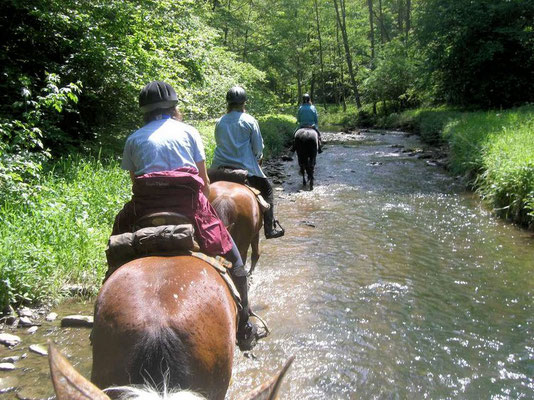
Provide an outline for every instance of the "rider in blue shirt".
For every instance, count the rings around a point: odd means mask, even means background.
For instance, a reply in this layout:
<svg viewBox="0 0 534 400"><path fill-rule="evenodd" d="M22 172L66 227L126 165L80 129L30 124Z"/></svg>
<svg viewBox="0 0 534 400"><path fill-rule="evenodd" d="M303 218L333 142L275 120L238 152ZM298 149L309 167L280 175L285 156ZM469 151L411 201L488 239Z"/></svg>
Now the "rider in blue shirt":
<svg viewBox="0 0 534 400"><path fill-rule="evenodd" d="M316 130L318 137L318 142L319 147L318 152L322 154L322 142L320 133L318 127L318 115L315 106L311 102L311 96L307 93L303 95L302 104L299 108L297 115L297 122L300 128L310 127Z"/></svg>
<svg viewBox="0 0 534 400"><path fill-rule="evenodd" d="M245 112L246 93L243 88L237 86L230 89L226 94L227 106L227 113L217 121L215 129L216 148L211 166L212 168L223 167L228 167L247 170L248 174L247 178L249 185L260 191L263 198L269 203L270 207L263 215L264 219L264 231L266 239L278 238L284 235L284 230L274 216L274 199L272 186L262 170L260 164L263 154L263 141L258 123L255 118Z"/></svg>

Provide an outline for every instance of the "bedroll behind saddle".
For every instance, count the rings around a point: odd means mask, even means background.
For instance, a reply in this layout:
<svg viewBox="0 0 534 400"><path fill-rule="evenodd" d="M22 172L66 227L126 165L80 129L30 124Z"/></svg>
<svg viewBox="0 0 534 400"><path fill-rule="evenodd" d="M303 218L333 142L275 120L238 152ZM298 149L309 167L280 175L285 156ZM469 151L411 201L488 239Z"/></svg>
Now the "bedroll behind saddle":
<svg viewBox="0 0 534 400"><path fill-rule="evenodd" d="M190 224L182 224L180 225L168 225L152 226L139 229L133 232L129 232L110 236L106 250L106 255L110 273L122 265L134 259L149 255L171 255L184 254L190 251L197 251L200 249L194 239L194 227Z"/></svg>

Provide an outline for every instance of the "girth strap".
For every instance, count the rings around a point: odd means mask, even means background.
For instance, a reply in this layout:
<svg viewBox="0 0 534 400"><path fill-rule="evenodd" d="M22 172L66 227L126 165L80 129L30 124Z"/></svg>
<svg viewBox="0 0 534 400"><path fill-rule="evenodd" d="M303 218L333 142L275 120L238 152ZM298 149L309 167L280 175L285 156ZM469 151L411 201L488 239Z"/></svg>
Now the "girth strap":
<svg viewBox="0 0 534 400"><path fill-rule="evenodd" d="M191 252L191 256L198 258L206 262L216 269L226 283L239 311L242 309L241 298L237 289L231 277L228 272L229 269L232 268L232 264L221 256L212 257L200 252Z"/></svg>

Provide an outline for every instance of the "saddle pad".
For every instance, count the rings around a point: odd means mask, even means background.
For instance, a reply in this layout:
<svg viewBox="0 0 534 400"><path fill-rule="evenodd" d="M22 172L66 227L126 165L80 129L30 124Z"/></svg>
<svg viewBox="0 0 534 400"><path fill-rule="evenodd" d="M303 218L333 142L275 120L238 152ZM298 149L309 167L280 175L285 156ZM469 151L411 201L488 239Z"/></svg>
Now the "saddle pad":
<svg viewBox="0 0 534 400"><path fill-rule="evenodd" d="M232 268L232 263L231 263L222 257L218 256L214 257L211 257L203 253L197 252L191 252L191 255L200 259L206 262L216 269L225 281L234 299L239 310L242 310L241 298L237 289L232 279L227 270Z"/></svg>
<svg viewBox="0 0 534 400"><path fill-rule="evenodd" d="M266 200L261 196L261 192L259 190L248 185L245 185L248 189L252 191L254 195L255 195L259 205L262 212L269 210L270 206L270 204L266 202Z"/></svg>

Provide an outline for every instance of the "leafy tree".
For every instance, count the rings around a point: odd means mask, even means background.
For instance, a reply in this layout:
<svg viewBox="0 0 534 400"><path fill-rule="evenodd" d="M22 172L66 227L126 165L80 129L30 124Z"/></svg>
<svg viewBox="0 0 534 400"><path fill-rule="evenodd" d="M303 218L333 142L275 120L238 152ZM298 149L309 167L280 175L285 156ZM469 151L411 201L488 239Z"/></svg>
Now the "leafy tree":
<svg viewBox="0 0 534 400"><path fill-rule="evenodd" d="M413 48L399 40L395 40L386 44L379 53L375 61L376 65L364 82L362 87L365 100L369 103L374 103L384 101L390 101L397 105L399 109L405 108L407 105L416 103L417 97L417 85L418 69L416 63L417 59Z"/></svg>
<svg viewBox="0 0 534 400"><path fill-rule="evenodd" d="M418 38L423 49L428 55L429 67L435 78L438 97L450 103L466 106L473 105L484 107L492 107L507 106L533 100L534 86L534 0L482 0L474 1L452 0L422 0L418 20Z"/></svg>

